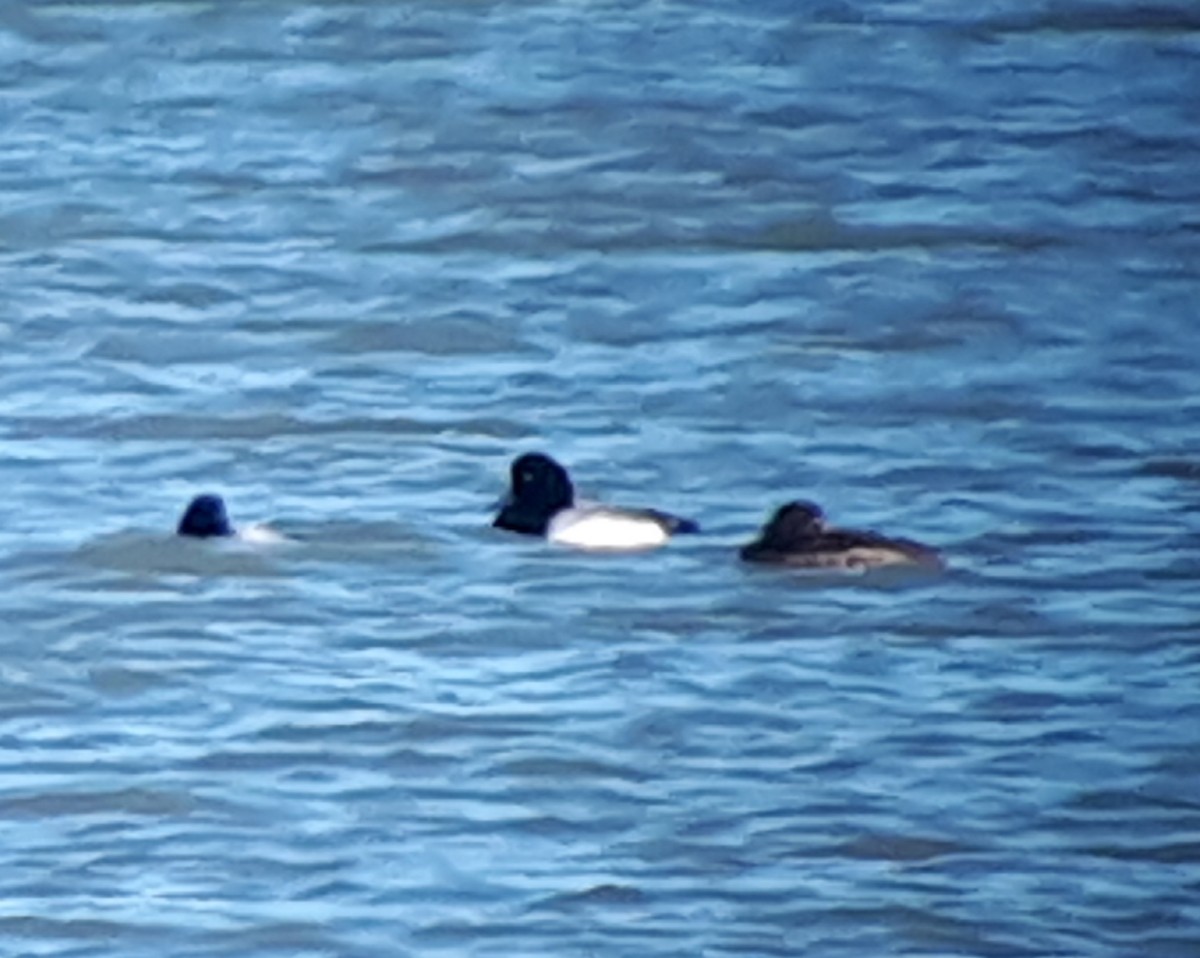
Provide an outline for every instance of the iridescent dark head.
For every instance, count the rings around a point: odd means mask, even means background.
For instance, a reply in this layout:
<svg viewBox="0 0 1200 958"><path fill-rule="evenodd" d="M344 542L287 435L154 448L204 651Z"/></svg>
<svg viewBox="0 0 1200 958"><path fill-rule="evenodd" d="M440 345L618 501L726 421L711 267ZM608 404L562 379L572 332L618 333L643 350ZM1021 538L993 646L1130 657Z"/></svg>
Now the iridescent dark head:
<svg viewBox="0 0 1200 958"><path fill-rule="evenodd" d="M822 509L813 502L802 500L797 500L783 506L778 509L764 528L761 538L762 543L781 547L789 544L806 540L820 533L824 528L824 514Z"/></svg>
<svg viewBox="0 0 1200 958"><path fill-rule="evenodd" d="M573 504L574 494L573 486L565 468L548 456L538 453L529 453L521 456L512 463L510 475L511 488L514 499L520 502L538 502L555 511L569 507Z"/></svg>
<svg viewBox="0 0 1200 958"><path fill-rule="evenodd" d="M204 494L195 497L189 504L180 520L176 530L178 535L200 538L233 536L234 532L229 520L224 501L220 496L212 494Z"/></svg>
<svg viewBox="0 0 1200 958"><path fill-rule="evenodd" d="M510 490L493 525L500 528L537 535L545 534L550 520L557 513L572 506L574 502L573 486L566 470L551 457L538 453L527 453L519 457L512 463L510 473Z"/></svg>

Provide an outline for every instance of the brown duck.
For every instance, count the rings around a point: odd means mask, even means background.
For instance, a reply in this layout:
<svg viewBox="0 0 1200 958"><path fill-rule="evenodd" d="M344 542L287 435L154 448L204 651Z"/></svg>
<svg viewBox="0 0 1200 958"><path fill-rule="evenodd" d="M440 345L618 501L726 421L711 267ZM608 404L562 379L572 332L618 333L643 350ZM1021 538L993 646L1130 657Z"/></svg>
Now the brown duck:
<svg viewBox="0 0 1200 958"><path fill-rule="evenodd" d="M945 565L935 550L913 540L889 537L870 531L838 528L827 524L822 508L808 501L794 501L779 508L762 530L758 538L740 549L740 556L744 561L796 567L858 569L887 566L913 566L928 569L940 569Z"/></svg>

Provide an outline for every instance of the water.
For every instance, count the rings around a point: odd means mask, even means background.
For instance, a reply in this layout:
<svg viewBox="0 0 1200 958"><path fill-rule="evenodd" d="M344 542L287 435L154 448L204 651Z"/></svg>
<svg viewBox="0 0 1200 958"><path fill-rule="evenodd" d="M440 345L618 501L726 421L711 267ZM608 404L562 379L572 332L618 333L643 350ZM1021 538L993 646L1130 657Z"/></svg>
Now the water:
<svg viewBox="0 0 1200 958"><path fill-rule="evenodd" d="M0 11L0 480L0 954L81 956L668 955L1188 956L1200 955L1199 355L1200 19L1191 3L555 2L539 3L6 3ZM710 534L627 560L569 555L486 527L513 455L537 447L562 458L589 494L693 514ZM819 581L738 566L733 552L782 501L816 499L835 520L920 538L944 548L952 570L942 579ZM168 535L189 495L222 491L236 520L272 520L304 541L279 550L209 549Z"/></svg>

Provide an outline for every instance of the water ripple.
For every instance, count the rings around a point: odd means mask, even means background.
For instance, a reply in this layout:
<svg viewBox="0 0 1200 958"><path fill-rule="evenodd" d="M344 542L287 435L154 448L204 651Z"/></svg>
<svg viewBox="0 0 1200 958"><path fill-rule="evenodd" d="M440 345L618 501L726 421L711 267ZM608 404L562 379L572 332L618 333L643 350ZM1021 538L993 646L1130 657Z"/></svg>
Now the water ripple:
<svg viewBox="0 0 1200 958"><path fill-rule="evenodd" d="M0 899L0 934L23 954L142 956L461 954L1179 956L1200 949L1196 611L1196 157L1197 19L1189 4L1070 1L1032 12L1021 5L698 3L168 4L131 2L0 6L0 86L11 109L0 153L1 415L7 512L0 526ZM639 557L579 556L488 528L512 455L537 447L563 458L586 495L695 514L708 533ZM735 551L783 500L815 498L835 521L927 539L948 555L944 576L828 576L739 567ZM183 503L200 489L224 492L238 523L271 521L295 540L280 550L180 541L170 534Z"/></svg>

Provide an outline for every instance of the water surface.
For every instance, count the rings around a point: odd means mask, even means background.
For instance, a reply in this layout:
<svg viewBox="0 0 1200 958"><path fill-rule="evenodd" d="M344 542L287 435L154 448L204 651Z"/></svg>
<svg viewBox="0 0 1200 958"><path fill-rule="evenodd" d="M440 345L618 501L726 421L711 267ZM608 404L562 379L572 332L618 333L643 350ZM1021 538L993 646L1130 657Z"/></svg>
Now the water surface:
<svg viewBox="0 0 1200 958"><path fill-rule="evenodd" d="M448 955L1193 956L1200 951L1200 576L1197 309L1200 298L1200 18L1190 3L674 2L128 3L7 4L0 13L0 480L0 936L6 953L84 956ZM487 528L512 456L538 447L565 461L589 495L694 514L709 533L636 558L579 557ZM733 553L775 506L795 496L820 501L833 519L934 542L952 564L944 578L829 581L737 566ZM286 549L210 548L169 536L188 497L222 491L237 520L272 520L302 541Z"/></svg>

